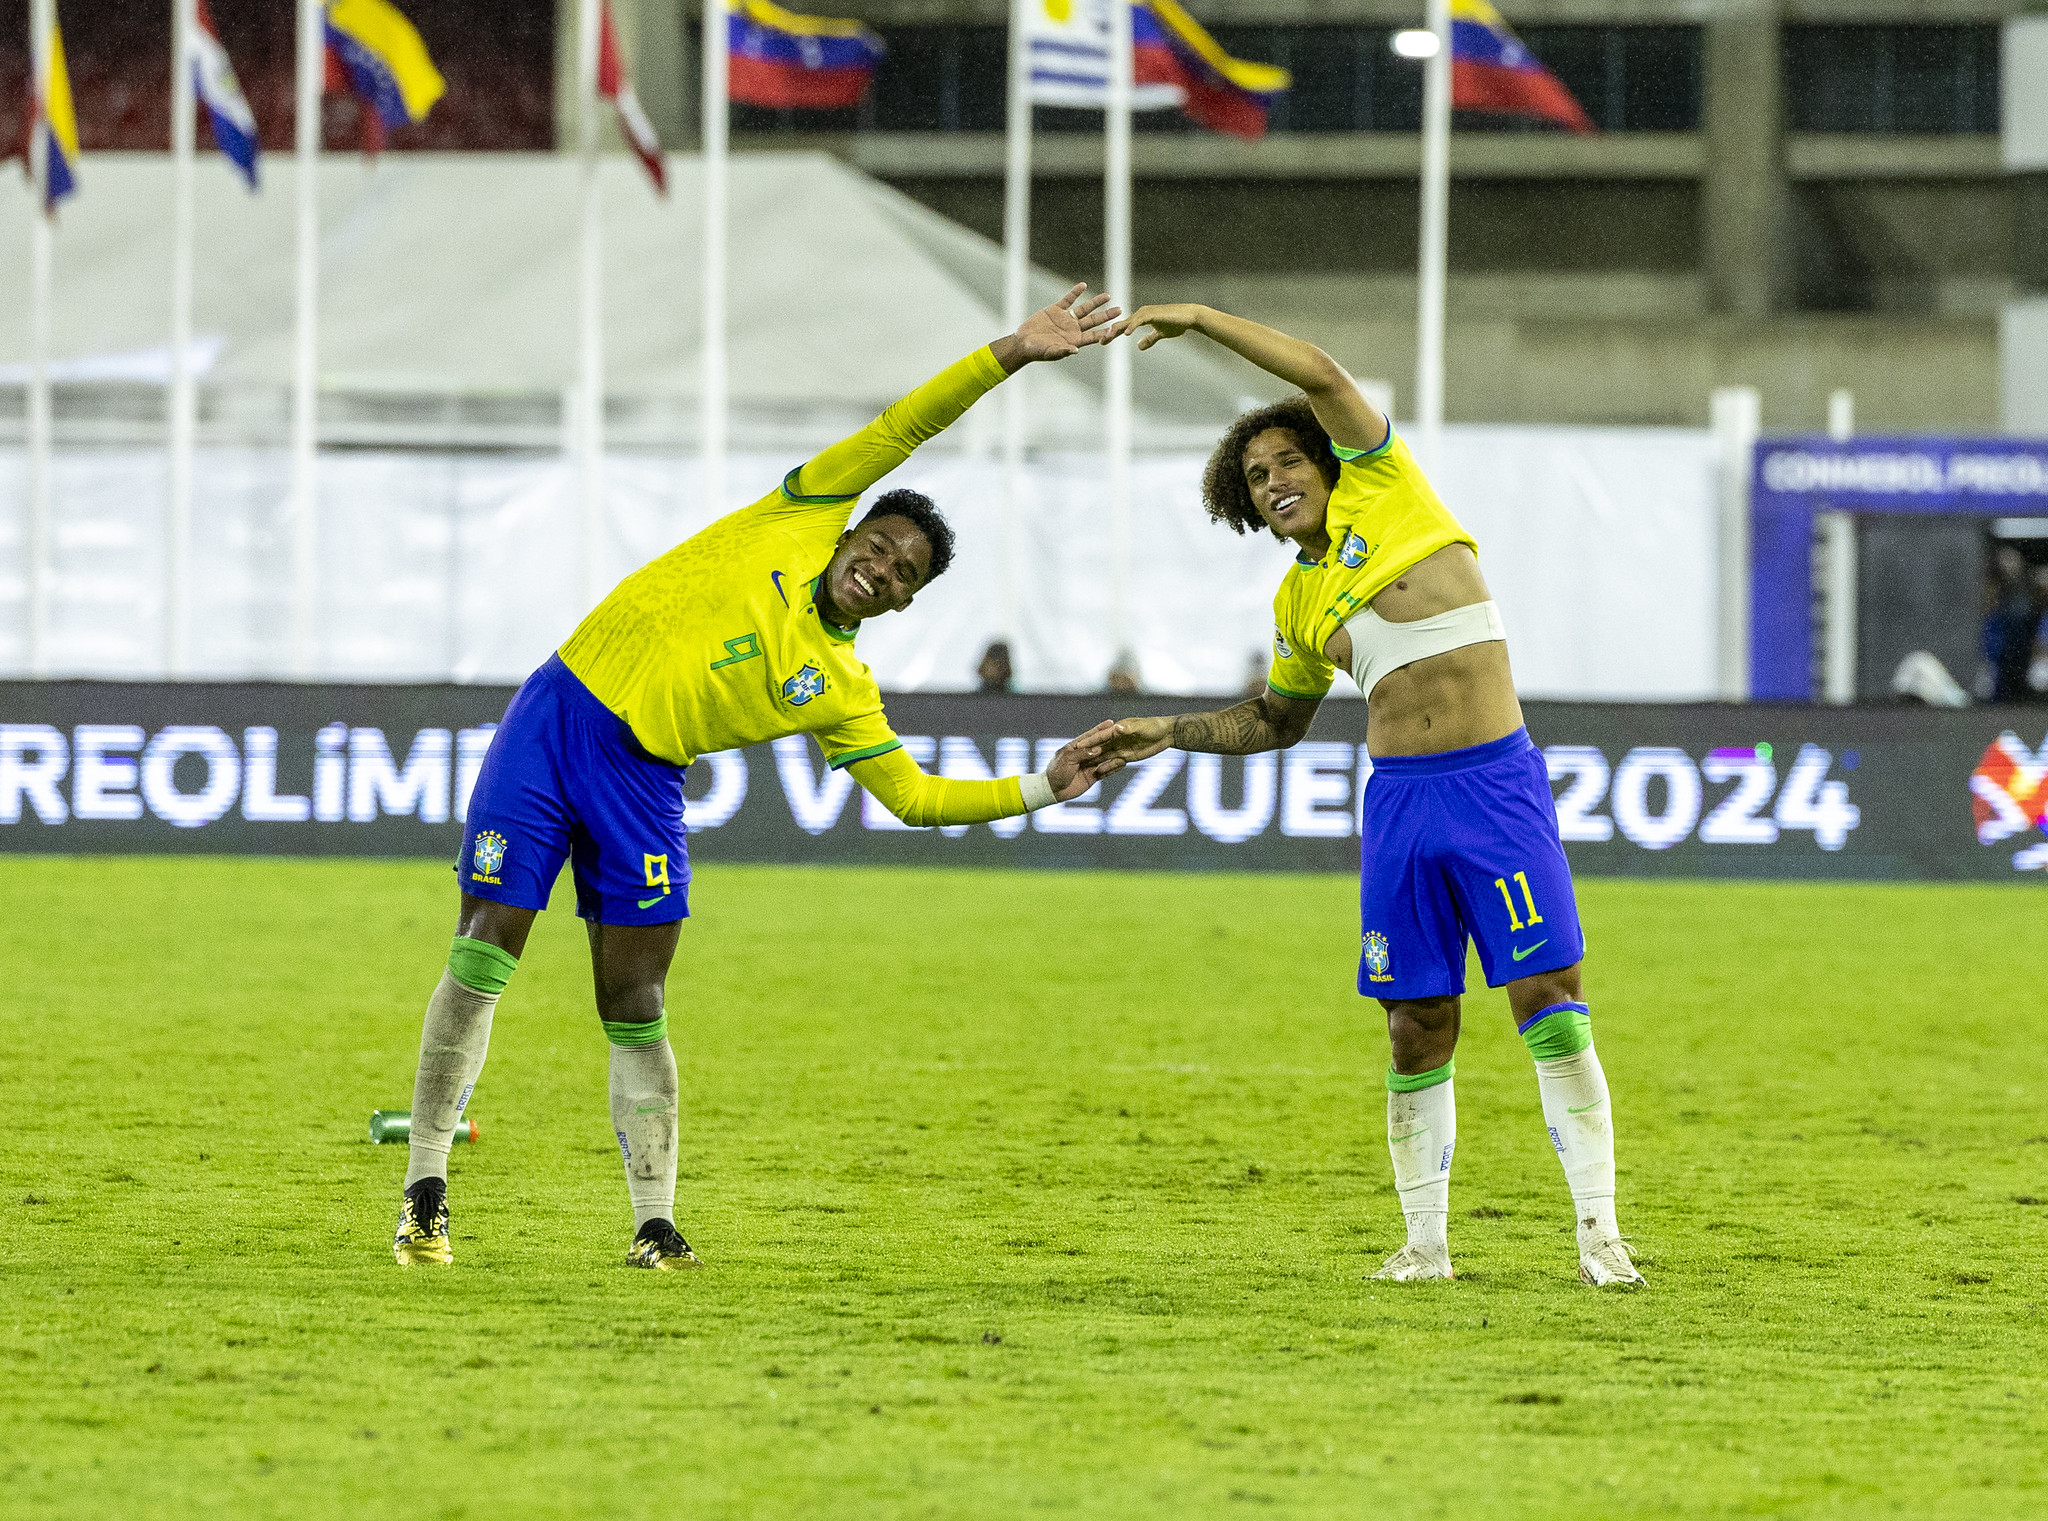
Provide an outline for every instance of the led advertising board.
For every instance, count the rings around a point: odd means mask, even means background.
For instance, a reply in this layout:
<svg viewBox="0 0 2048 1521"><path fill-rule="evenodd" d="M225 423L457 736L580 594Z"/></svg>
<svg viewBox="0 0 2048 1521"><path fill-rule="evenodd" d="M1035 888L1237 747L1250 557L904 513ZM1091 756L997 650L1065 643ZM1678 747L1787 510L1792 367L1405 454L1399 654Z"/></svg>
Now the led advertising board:
<svg viewBox="0 0 2048 1521"><path fill-rule="evenodd" d="M1838 709L1795 706L1530 703L1527 721L1550 769L1561 831L1576 870L1590 874L1877 879L2022 879L2048 868L2048 709ZM510 689L483 687L0 682L0 850L19 852L180 852L452 856L468 797ZM1307 741L1279 754L1224 758L1171 751L1115 777L1079 801L992 825L912 830L898 824L802 738L701 758L688 772L688 819L699 861L819 861L1170 869L1356 870L1358 799L1371 774L1362 702L1328 702ZM1041 768L1065 739L1105 716L1217 705L1189 699L908 695L889 698L889 712L913 759L947 776L1003 775Z"/></svg>

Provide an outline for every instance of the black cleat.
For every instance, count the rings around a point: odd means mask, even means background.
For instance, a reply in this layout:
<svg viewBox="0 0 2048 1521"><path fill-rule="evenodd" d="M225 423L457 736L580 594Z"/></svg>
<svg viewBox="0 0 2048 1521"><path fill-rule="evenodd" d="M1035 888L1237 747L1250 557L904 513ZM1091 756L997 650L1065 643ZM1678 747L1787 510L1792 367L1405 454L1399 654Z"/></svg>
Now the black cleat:
<svg viewBox="0 0 2048 1521"><path fill-rule="evenodd" d="M660 1218L651 1219L641 1226L627 1255L627 1265L634 1267L659 1270L695 1269L703 1265L670 1220Z"/></svg>
<svg viewBox="0 0 2048 1521"><path fill-rule="evenodd" d="M452 1265L446 1179L424 1178L405 1191L393 1247L399 1265L425 1264Z"/></svg>

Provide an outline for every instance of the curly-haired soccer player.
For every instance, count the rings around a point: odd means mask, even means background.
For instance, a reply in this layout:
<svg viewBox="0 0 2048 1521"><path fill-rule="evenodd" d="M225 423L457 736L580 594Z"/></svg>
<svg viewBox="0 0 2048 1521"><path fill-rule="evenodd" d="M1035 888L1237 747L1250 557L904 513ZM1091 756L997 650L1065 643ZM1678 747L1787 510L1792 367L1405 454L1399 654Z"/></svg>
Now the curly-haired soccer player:
<svg viewBox="0 0 2048 1521"><path fill-rule="evenodd" d="M1115 332L1143 332L1138 347L1198 331L1301 390L1302 395L1240 416L1210 458L1203 485L1208 514L1240 533L1266 528L1298 550L1275 599L1274 655L1265 692L1228 711L1121 721L1109 752L1134 762L1168 748L1238 755L1284 748L1302 739L1341 665L1366 697L1372 774L1363 792L1359 991L1384 1005L1390 1038L1388 1142L1409 1239L1375 1276L1402 1281L1452 1277L1445 1227L1456 1130L1453 1077L1468 936L1475 940L1489 986L1505 985L1516 1025L1534 1057L1545 1118L1575 1205L1581 1278L1591 1285L1642 1283L1616 1222L1611 1104L1581 994L1582 934L1543 759L1524 729L1499 615L1480 572L1475 542L1443 504L1391 426L1335 361L1307 341L1195 304L1143 306Z"/></svg>
<svg viewBox="0 0 2048 1521"><path fill-rule="evenodd" d="M413 1101L410 1158L394 1248L398 1263L451 1263L446 1170L452 1136L484 1063L493 1012L565 860L573 867L579 915L587 921L598 1014L610 1043L610 1111L624 1160L636 1231L626 1261L647 1269L699 1265L674 1223L679 1084L665 1019L665 980L688 908L684 770L698 755L803 733L898 817L913 825L967 824L1012 816L1074 798L1122 763L1100 753L1107 724L1063 748L1044 773L986 782L926 776L892 734L875 681L854 650L863 620L902 609L951 562L954 536L930 500L912 490L889 491L849 528L857 498L1022 364L1063 358L1106 339L1117 311L1080 287L894 403L872 424L789 472L778 491L708 527L622 581L515 695L490 744L469 805L458 871L461 909L448 965L427 1007Z"/></svg>

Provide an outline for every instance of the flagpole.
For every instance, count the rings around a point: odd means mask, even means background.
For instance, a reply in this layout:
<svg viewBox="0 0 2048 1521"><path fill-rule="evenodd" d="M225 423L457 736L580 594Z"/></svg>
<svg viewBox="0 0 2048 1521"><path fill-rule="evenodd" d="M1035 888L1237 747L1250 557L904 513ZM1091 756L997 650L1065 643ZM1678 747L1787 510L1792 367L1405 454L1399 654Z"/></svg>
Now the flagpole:
<svg viewBox="0 0 2048 1521"><path fill-rule="evenodd" d="M50 343L53 246L51 217L42 204L31 208L31 373L29 399L29 504L26 551L28 672L38 678L48 674L49 535L52 420L48 364ZM54 0L31 0L31 63L35 112L30 152L35 198L47 200L49 178L46 86L50 67L50 35L55 23Z"/></svg>
<svg viewBox="0 0 2048 1521"><path fill-rule="evenodd" d="M192 33L196 23L196 0L173 0L171 109L174 188L168 510L165 523L164 600L164 664L166 676L174 679L188 675L188 599L195 417L195 397L189 357L193 298L195 95L192 67Z"/></svg>
<svg viewBox="0 0 2048 1521"><path fill-rule="evenodd" d="M297 244L292 412L291 529L292 552L290 649L291 673L302 679L312 676L315 662L315 609L317 597L317 400L316 389L319 207L318 199L325 58L324 14L320 0L298 0L295 144Z"/></svg>
<svg viewBox="0 0 2048 1521"><path fill-rule="evenodd" d="M1010 20L1004 231L1004 300L1002 320L1006 331L1015 332L1026 316L1028 293L1033 112L1030 92L1031 72L1027 17L1034 0L1012 0ZM999 601L1000 632L1016 656L1017 568L1020 556L1017 525L1027 423L1025 384L1029 367L1015 374L1005 387L1003 401L1003 448L1000 537L1001 551Z"/></svg>
<svg viewBox="0 0 2048 1521"><path fill-rule="evenodd" d="M602 345L601 203L598 152L597 81L602 0L580 0L577 79L581 190L580 347L576 450L578 485L578 593L582 610L594 605L602 592L601 540L603 509L603 438L605 386Z"/></svg>
<svg viewBox="0 0 2048 1521"><path fill-rule="evenodd" d="M1133 80L1133 48L1130 0L1112 0L1106 111L1105 283L1110 296L1127 310L1134 309L1131 290L1131 127ZM1107 352L1106 441L1110 493L1111 641L1119 663L1131 652L1128 607L1132 429L1131 408L1131 342L1110 345Z"/></svg>
<svg viewBox="0 0 2048 1521"><path fill-rule="evenodd" d="M1429 29L1437 39L1436 50L1425 64L1418 299L1417 425L1425 465L1435 466L1444 408L1444 368L1448 190L1448 153L1451 107L1451 26L1449 0L1426 0Z"/></svg>
<svg viewBox="0 0 2048 1521"><path fill-rule="evenodd" d="M700 427L705 511L715 515L724 512L726 449L729 419L727 347L727 262L729 79L727 0L704 0L702 54L704 214L701 408Z"/></svg>

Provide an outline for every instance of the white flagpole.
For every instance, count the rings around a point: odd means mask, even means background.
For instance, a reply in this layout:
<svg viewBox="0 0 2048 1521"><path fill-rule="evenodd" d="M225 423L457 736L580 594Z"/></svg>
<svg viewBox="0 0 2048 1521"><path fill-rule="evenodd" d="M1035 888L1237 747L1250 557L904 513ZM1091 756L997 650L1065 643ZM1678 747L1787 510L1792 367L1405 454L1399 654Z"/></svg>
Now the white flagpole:
<svg viewBox="0 0 2048 1521"><path fill-rule="evenodd" d="M728 12L726 0L705 0L703 16L702 65L703 210L704 224L702 311L703 333L700 424L704 509L715 516L724 512L726 451L728 428L727 300L728 132L729 121Z"/></svg>
<svg viewBox="0 0 2048 1521"><path fill-rule="evenodd" d="M168 510L165 524L164 601L164 664L166 677L179 678L189 673L189 570L196 401L189 359L193 297L195 90L192 66L192 34L196 24L196 0L173 0L172 135L174 190Z"/></svg>
<svg viewBox="0 0 2048 1521"><path fill-rule="evenodd" d="M318 200L325 56L324 10L320 0L298 0L295 154L297 250L292 416L291 531L292 552L290 652L292 674L303 679L312 675L315 663L315 616L317 596L317 327L319 204Z"/></svg>
<svg viewBox="0 0 2048 1521"><path fill-rule="evenodd" d="M28 669L33 677L48 675L50 465L52 444L52 419L48 364L50 343L53 246L51 220L41 205L49 184L47 112L42 92L48 76L50 35L54 24L54 0L31 0L31 61L36 117L30 152L35 203L31 209L31 374L29 400L29 503L26 550Z"/></svg>
<svg viewBox="0 0 2048 1521"><path fill-rule="evenodd" d="M1134 309L1131 288L1131 124L1133 81L1133 50L1130 0L1112 0L1106 121L1105 227L1106 235L1105 284L1114 301L1128 310ZM1131 632L1128 617L1132 446L1131 391L1131 342L1110 345L1107 352L1106 443L1109 467L1111 547L1111 634L1118 661L1130 653Z"/></svg>
<svg viewBox="0 0 2048 1521"><path fill-rule="evenodd" d="M1448 190L1448 153L1451 107L1451 27L1449 0L1428 0L1427 17L1438 47L1425 64L1420 234L1417 381L1417 424L1424 464L1435 466L1444 408L1444 365Z"/></svg>
<svg viewBox="0 0 2048 1521"><path fill-rule="evenodd" d="M602 346L601 198L599 181L597 81L602 0L581 0L579 18L578 93L581 194L580 343L576 451L578 486L578 593L583 610L593 606L602 594L601 539L603 520L603 437L605 385Z"/></svg>
<svg viewBox="0 0 2048 1521"><path fill-rule="evenodd" d="M1030 93L1031 67L1027 16L1035 0L1013 0L1010 19L1004 232L1004 293L1003 320L1006 331L1014 332L1027 315L1033 114ZM1004 387L1000 595L1000 636L1011 642L1013 663L1016 656L1017 569L1020 556L1017 522L1027 423L1025 387L1029 367L1013 376Z"/></svg>

